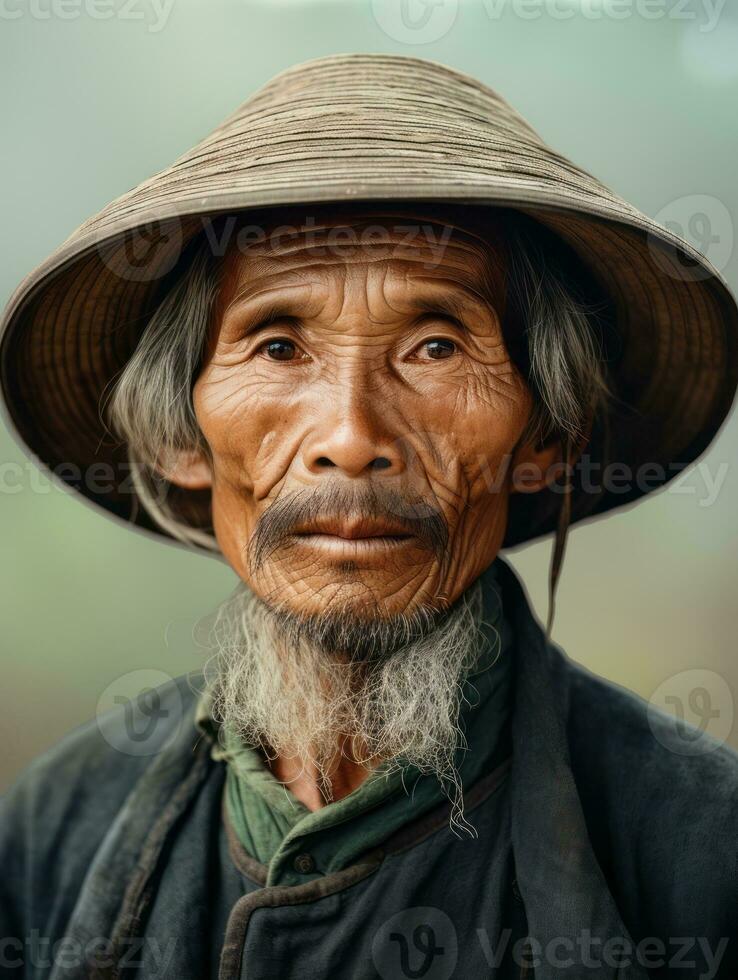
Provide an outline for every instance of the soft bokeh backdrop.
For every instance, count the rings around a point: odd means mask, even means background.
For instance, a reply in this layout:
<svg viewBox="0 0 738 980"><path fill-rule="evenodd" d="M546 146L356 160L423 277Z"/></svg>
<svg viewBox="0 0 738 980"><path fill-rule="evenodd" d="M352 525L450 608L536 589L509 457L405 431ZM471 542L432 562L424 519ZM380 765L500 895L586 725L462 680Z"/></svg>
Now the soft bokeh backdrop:
<svg viewBox="0 0 738 980"><path fill-rule="evenodd" d="M550 143L651 215L674 223L720 267L735 292L738 280L732 233L738 209L738 12L719 0L556 0L420 0L252 2L241 0L134 0L124 15L123 0L37 0L35 6L5 4L0 19L2 250L0 300L83 219L188 149L272 74L296 62L338 51L396 52L439 60L477 76L507 97ZM81 721L93 717L103 692L136 693L144 670L176 675L201 663L192 625L230 591L235 579L226 566L129 533L43 480L4 430L0 432L0 650L2 669L0 781L5 785L31 758ZM708 470L692 469L677 491L663 491L635 508L573 531L560 592L556 636L572 657L645 696L671 694L684 704L686 717L738 745L730 694L738 690L736 573L738 569L738 424L732 419L703 461ZM550 545L543 542L511 555L543 617Z"/></svg>

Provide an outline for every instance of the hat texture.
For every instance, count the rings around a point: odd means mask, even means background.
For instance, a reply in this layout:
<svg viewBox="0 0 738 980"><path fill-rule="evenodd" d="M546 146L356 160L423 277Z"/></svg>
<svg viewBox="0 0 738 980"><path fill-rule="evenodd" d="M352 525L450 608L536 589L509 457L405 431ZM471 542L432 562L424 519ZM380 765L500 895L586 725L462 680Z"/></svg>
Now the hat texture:
<svg viewBox="0 0 738 980"><path fill-rule="evenodd" d="M355 201L454 203L477 208L515 207L546 227L571 249L611 305L620 354L612 369L617 394L609 421L610 459L627 466L632 477L625 487L574 488L572 502L573 522L628 503L669 480L705 450L730 409L738 378L738 308L721 275L690 244L638 211L590 175L550 148L504 99L476 79L441 64L417 58L379 54L343 54L308 61L281 72L242 105L210 135L170 166L112 202L81 227L20 285L7 306L0 327L1 386L8 424L39 462L97 506L127 522L166 537L141 505L127 471L127 449L106 428L102 405L205 216L284 205ZM561 494L544 491L512 496L506 546L522 543L554 529ZM181 493L183 512L207 529L207 507ZM649 465L648 485L637 474Z"/></svg>

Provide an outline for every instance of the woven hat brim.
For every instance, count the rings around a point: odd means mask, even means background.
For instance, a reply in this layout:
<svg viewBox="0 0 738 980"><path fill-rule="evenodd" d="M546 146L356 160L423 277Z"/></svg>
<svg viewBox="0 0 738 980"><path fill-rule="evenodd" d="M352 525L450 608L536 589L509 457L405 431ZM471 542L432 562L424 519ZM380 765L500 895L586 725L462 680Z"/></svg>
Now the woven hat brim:
<svg viewBox="0 0 738 980"><path fill-rule="evenodd" d="M204 216L290 204L357 201L457 202L477 208L511 206L528 214L564 240L612 302L623 351L617 367L618 406L612 416L610 458L636 474L651 466L648 486L636 477L615 489L575 490L573 522L625 505L668 482L705 450L730 410L738 380L738 308L725 282L712 265L685 241L649 219L544 144L498 96L472 78L431 62L393 56L347 55L315 60L282 73L190 153L92 218L23 283L9 303L0 328L1 381L7 421L41 465L109 514L164 537L139 503L129 476L127 450L108 433L102 415L103 398L127 361L165 285ZM512 497L506 546L522 544L553 529L561 495L545 492ZM180 507L196 521L206 523L207 499L183 493Z"/></svg>

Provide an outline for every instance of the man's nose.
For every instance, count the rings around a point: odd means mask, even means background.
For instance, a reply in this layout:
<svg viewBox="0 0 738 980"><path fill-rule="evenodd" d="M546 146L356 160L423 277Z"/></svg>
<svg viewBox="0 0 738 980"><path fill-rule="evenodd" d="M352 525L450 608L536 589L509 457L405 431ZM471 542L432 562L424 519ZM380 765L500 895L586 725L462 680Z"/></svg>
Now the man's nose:
<svg viewBox="0 0 738 980"><path fill-rule="evenodd" d="M338 471L345 476L354 477L379 474L397 476L405 470L405 464L401 440L387 430L379 417L380 411L379 406L358 405L354 400L343 412L329 411L303 445L302 458L305 469L314 476Z"/></svg>

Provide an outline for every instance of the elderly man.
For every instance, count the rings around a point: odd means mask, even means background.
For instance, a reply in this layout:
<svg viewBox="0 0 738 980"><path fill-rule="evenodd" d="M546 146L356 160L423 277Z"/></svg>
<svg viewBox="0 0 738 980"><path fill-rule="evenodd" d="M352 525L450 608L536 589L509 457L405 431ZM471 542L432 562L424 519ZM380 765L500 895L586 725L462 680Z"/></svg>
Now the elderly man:
<svg viewBox="0 0 738 980"><path fill-rule="evenodd" d="M727 412L735 389L738 312L725 284L699 255L555 153L496 95L467 76L419 59L350 55L309 61L278 76L193 152L92 219L22 286L6 312L2 352L4 400L20 438L57 476L118 518L226 559L240 580L209 626L212 654L202 675L165 686L75 732L26 772L6 799L2 830L3 966L9 976L190 978L625 978L738 976L737 848L738 756L713 742L686 755L682 727L567 659L540 627L500 550L553 530L552 600L569 524L654 490L703 451ZM617 464L617 488L605 476Z"/></svg>

